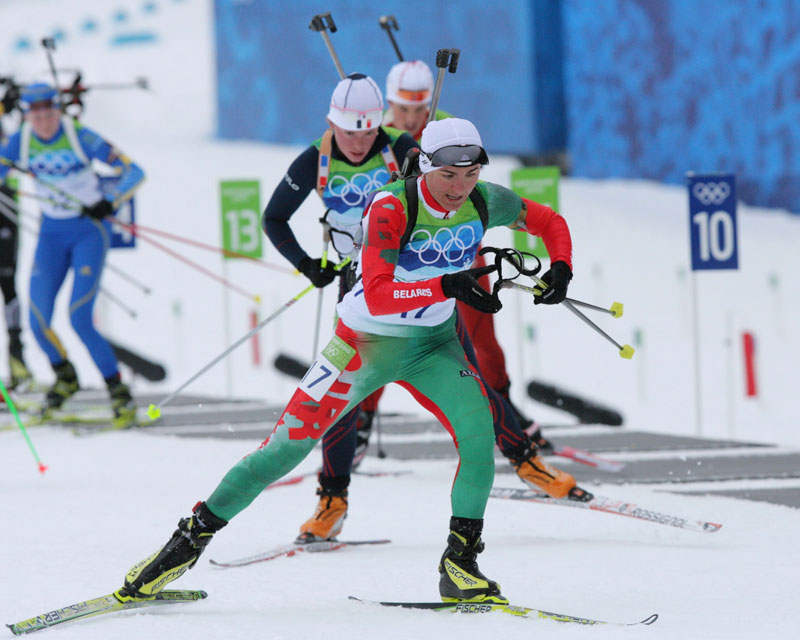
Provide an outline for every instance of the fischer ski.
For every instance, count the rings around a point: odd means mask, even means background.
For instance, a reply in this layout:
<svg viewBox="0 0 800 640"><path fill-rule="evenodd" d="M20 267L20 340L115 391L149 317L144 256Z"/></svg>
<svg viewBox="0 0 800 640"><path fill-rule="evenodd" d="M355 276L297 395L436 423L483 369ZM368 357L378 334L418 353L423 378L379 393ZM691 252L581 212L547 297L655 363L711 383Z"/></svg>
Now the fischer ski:
<svg viewBox="0 0 800 640"><path fill-rule="evenodd" d="M345 547L367 545L384 544L392 542L388 539L384 539L349 541L340 541L335 539L305 543L294 543L277 547L262 553L240 559L222 562L211 559L209 561L212 565L221 568L232 568L245 566L282 557L291 557L303 552L316 553L334 551Z"/></svg>
<svg viewBox="0 0 800 640"><path fill-rule="evenodd" d="M45 629L60 624L99 615L120 611L153 606L196 601L207 598L207 592L198 590L166 590L149 599L142 598L126 597L121 599L114 593L69 605L64 607L40 614L26 620L6 625L14 635L21 635Z"/></svg>
<svg viewBox="0 0 800 640"><path fill-rule="evenodd" d="M530 607L508 604L500 604L485 602L393 602L364 600L350 595L348 599L367 604L380 605L382 606L466 614L476 614L500 612L518 617L537 620L546 619L567 623L575 623L583 625L602 625L621 626L652 625L658 618L658 614L653 614L640 621L629 623L608 622L595 619L564 614L549 612Z"/></svg>
<svg viewBox="0 0 800 640"><path fill-rule="evenodd" d="M633 518L699 532L715 532L722 528L721 524L703 521L690 520L677 516L658 512L642 507L637 504L603 496L594 496L581 490L583 497L571 497L559 499L553 498L544 493L518 488L496 488L491 489L490 497L509 499L582 508L607 513L621 515Z"/></svg>

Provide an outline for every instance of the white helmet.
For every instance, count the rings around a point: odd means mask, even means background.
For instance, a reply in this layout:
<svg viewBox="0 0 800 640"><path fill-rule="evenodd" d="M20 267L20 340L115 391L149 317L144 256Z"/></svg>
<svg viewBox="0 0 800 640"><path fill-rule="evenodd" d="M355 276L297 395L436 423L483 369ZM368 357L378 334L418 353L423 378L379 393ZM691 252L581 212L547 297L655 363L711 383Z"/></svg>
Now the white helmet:
<svg viewBox="0 0 800 640"><path fill-rule="evenodd" d="M355 131L374 129L381 125L384 105L381 92L377 84L368 76L354 72L338 83L333 93L327 118L336 125L346 130Z"/></svg>
<svg viewBox="0 0 800 640"><path fill-rule="evenodd" d="M468 120L456 118L447 118L442 120L429 122L423 130L421 138L421 152L419 156L419 166L423 174L448 166L470 166L478 164L487 165L489 161L479 133L474 124Z"/></svg>
<svg viewBox="0 0 800 640"><path fill-rule="evenodd" d="M433 74L427 64L420 60L399 62L392 67L387 78L386 99L391 102L408 105L427 104L431 102L434 83Z"/></svg>

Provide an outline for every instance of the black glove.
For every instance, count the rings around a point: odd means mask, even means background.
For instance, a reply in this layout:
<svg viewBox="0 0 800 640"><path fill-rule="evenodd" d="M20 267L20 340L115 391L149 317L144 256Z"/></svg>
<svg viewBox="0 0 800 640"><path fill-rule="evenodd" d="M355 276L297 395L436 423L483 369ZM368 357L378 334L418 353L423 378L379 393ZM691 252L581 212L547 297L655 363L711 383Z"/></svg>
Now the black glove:
<svg viewBox="0 0 800 640"><path fill-rule="evenodd" d="M550 268L541 278L544 283L548 285L547 288L535 287L542 295L534 295L534 304L557 304L561 302L566 298L569 281L572 279L572 271L565 261L557 261L552 264Z"/></svg>
<svg viewBox="0 0 800 640"><path fill-rule="evenodd" d="M105 199L102 199L90 206L84 206L82 210L82 214L98 220L102 220L108 216L113 215L113 206L111 202Z"/></svg>
<svg viewBox="0 0 800 640"><path fill-rule="evenodd" d="M321 265L321 258L313 259L309 257L305 257L300 262L297 269L310 280L315 287L320 288L324 287L331 283L336 277L340 275L340 272L335 270L336 264L329 260L324 268Z"/></svg>
<svg viewBox="0 0 800 640"><path fill-rule="evenodd" d="M472 269L451 274L446 274L441 277L441 284L443 292L447 298L455 298L484 313L496 313L503 307L498 297L486 291L477 280L484 275L496 271L496 266L492 265Z"/></svg>
<svg viewBox="0 0 800 640"><path fill-rule="evenodd" d="M10 113L16 106L19 96L19 92L15 84L11 84L7 89L3 97L0 101L0 105L2 105L2 110L0 111L0 115Z"/></svg>
<svg viewBox="0 0 800 640"><path fill-rule="evenodd" d="M0 183L0 192L9 198L15 200L17 195L17 191L8 184L3 182L4 183Z"/></svg>

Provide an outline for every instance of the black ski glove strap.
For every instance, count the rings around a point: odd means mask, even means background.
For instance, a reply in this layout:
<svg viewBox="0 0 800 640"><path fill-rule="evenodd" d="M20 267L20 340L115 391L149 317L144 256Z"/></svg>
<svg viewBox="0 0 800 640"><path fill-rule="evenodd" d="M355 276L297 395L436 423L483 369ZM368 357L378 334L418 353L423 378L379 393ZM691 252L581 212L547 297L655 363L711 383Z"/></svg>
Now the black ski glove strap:
<svg viewBox="0 0 800 640"><path fill-rule="evenodd" d="M541 278L544 283L548 285L546 288L536 287L537 290L541 291L541 295L534 295L534 304L557 304L562 302L566 297L569 283L572 278L572 271L565 261L555 261L551 267Z"/></svg>
<svg viewBox="0 0 800 640"><path fill-rule="evenodd" d="M113 206L111 202L105 199L102 199L90 206L84 206L82 210L82 214L97 220L102 220L113 214Z"/></svg>
<svg viewBox="0 0 800 640"><path fill-rule="evenodd" d="M309 257L304 257L298 265L298 270L310 280L315 287L320 288L324 287L332 282L341 273L335 270L336 264L329 260L324 268L321 265L321 258L313 259Z"/></svg>
<svg viewBox="0 0 800 640"><path fill-rule="evenodd" d="M441 276L441 284L444 295L449 298L455 298L484 313L496 313L502 308L502 304L496 294L490 294L479 284L478 279L484 275L496 271L496 266L492 265Z"/></svg>

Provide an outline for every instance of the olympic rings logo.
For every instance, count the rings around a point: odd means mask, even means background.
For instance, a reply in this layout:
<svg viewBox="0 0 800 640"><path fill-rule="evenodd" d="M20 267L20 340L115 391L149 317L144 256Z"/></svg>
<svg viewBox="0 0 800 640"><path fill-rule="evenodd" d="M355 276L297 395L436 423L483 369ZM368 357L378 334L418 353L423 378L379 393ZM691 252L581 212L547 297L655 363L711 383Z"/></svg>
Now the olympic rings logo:
<svg viewBox="0 0 800 640"><path fill-rule="evenodd" d="M77 167L82 165L74 153L70 150L62 150L58 151L48 151L38 154L29 160L29 168L35 173L42 173L52 175L65 175L69 173Z"/></svg>
<svg viewBox="0 0 800 640"><path fill-rule="evenodd" d="M427 229L416 229L410 239L408 246L409 250L418 255L420 262L426 265L432 265L443 259L450 264L456 263L464 258L468 249L476 245L477 240L474 228L467 224L459 227L454 234L450 228L439 228L433 236ZM457 251L458 255L450 255ZM433 260L429 257L432 252Z"/></svg>
<svg viewBox="0 0 800 640"><path fill-rule="evenodd" d="M371 192L387 184L391 175L385 168L380 168L370 173L357 173L349 180L341 174L334 175L328 180L327 189L332 195L351 207L360 205Z"/></svg>
<svg viewBox="0 0 800 640"><path fill-rule="evenodd" d="M716 183L712 182L706 183L699 182L694 184L692 191L694 196L704 205L714 204L718 205L723 203L729 197L731 192L730 185L726 182L722 182Z"/></svg>

